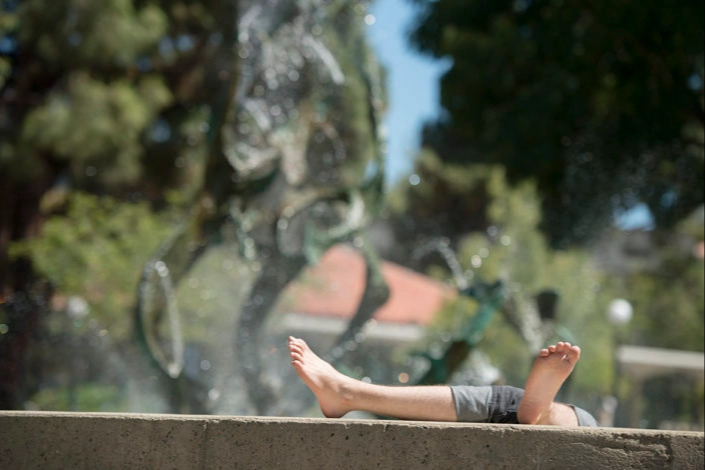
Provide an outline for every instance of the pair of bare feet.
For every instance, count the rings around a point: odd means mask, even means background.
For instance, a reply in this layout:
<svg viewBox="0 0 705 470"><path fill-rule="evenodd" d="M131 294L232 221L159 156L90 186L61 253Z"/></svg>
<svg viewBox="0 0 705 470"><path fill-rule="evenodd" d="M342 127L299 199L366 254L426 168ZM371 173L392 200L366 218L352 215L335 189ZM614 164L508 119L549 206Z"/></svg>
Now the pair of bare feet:
<svg viewBox="0 0 705 470"><path fill-rule="evenodd" d="M352 411L362 411L402 419L448 421L458 421L451 390L446 386L385 386L366 383L347 376L337 371L333 366L316 355L302 339L289 337L288 346L292 364L299 376L315 395L323 414L330 418L339 418ZM518 411L518 422L526 424L578 425L577 418L571 407L554 401L555 396L572 371L580 356L580 348L564 341L541 350L533 366L525 385L525 392Z"/></svg>

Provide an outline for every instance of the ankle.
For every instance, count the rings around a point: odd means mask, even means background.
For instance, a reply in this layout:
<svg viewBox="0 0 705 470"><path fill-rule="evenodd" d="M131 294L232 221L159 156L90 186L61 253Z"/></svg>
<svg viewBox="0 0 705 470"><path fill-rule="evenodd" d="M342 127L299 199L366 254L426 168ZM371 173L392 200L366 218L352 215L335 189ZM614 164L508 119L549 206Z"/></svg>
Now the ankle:
<svg viewBox="0 0 705 470"><path fill-rule="evenodd" d="M539 423L547 415L547 411L550 409L551 405L544 402L538 402L528 399L525 394L521 402L517 414L517 419L520 424L534 425Z"/></svg>
<svg viewBox="0 0 705 470"><path fill-rule="evenodd" d="M336 390L336 394L339 399L344 405L348 406L352 406L355 401L355 397L359 396L359 393L355 386L355 382L348 380L341 380L337 385Z"/></svg>

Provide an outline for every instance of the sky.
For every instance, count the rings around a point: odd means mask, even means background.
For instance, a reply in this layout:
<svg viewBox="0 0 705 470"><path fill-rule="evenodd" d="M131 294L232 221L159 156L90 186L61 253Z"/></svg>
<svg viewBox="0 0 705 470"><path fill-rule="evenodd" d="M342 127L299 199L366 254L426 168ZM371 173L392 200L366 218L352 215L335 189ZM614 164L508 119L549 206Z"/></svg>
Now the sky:
<svg viewBox="0 0 705 470"><path fill-rule="evenodd" d="M414 18L414 7L406 0L376 0L371 6L367 29L368 38L380 61L387 69L388 77L387 87L389 98L389 106L385 121L387 133L387 168L386 181L388 186L407 176L413 168L413 159L419 148L421 130L423 122L437 116L440 109L438 95L440 76L447 67L444 62L431 59L412 50L408 44L407 33Z"/></svg>

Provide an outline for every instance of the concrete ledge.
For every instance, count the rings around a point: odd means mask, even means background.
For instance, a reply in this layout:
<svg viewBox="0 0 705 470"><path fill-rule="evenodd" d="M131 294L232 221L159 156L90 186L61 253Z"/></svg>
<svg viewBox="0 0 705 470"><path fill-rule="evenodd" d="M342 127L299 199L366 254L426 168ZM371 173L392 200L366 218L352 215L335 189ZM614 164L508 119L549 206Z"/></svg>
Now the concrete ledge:
<svg viewBox="0 0 705 470"><path fill-rule="evenodd" d="M702 469L705 462L704 454L705 434L698 432L680 432L609 428L561 428L537 426L363 420L124 414L68 413L0 411L0 469L46 468L215 469L220 468L365 469L370 468L399 469L516 468L665 469Z"/></svg>

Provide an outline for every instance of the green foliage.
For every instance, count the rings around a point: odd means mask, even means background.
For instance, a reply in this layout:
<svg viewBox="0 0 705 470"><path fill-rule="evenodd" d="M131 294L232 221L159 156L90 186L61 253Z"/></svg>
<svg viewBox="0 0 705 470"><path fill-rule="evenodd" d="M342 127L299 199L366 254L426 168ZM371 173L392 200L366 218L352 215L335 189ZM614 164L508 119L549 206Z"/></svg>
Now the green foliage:
<svg viewBox="0 0 705 470"><path fill-rule="evenodd" d="M451 277L444 263L433 260L422 263L410 256L425 238L443 235L454 246L460 262L475 280L504 280L510 291L510 310L525 318L536 310L536 295L545 288L559 293L556 322L546 342L569 339L582 346L582 358L566 389L568 395L559 397L596 410L599 398L613 393L614 369L614 347L616 343L702 351L703 345L704 265L689 248L703 239L702 209L682 221L673 231L652 231L648 238L654 242L647 252L649 269L640 267L631 271L608 272L596 264L599 255L592 246L559 250L553 249L540 229L542 210L539 192L533 180L511 185L502 166L443 163L432 151L426 150L419 158L410 184L405 183L396 188L389 201L390 218L404 243L399 261L428 273L436 279L448 281ZM521 385L530 369L535 351L507 314L503 312L495 315L479 346L480 354L501 371L505 382L512 385ZM452 339L479 307L472 299L461 298L445 308L427 339L428 348L433 351L443 347L442 338ZM634 307L634 316L630 324L619 326L608 323L606 312L609 301L618 297L628 299ZM617 243L619 232L615 229L603 235L612 243ZM460 381L467 379L461 372Z"/></svg>
<svg viewBox="0 0 705 470"><path fill-rule="evenodd" d="M443 161L504 164L511 182L535 179L542 203L542 227L553 243L561 244L584 240L596 234L595 228L610 222L615 210L643 201L649 206L659 227L670 227L703 202L704 167L703 138L703 47L705 36L702 20L704 4L651 0L643 2L517 1L414 1L421 6L413 42L422 52L454 60L441 82L441 100L447 114L425 129L425 142L437 150Z"/></svg>
<svg viewBox="0 0 705 470"><path fill-rule="evenodd" d="M74 389L68 387L52 388L45 388L34 395L29 399L32 406L39 410L54 411L119 412L125 409L124 399L118 387L111 385L95 383L83 383Z"/></svg>
<svg viewBox="0 0 705 470"><path fill-rule="evenodd" d="M212 0L10 0L0 3L0 185L25 205L10 200L0 220L0 240L11 240L11 261L4 256L5 245L0 245L0 299L29 290L38 277L52 282L51 311L36 322L38 330L54 340L65 335L90 341L94 334L107 334L122 348L134 327L132 316L140 271L159 245L177 294L186 342L203 350L232 348L232 328L255 275L237 251L239 240L225 232L236 230L270 234L272 218L287 206L322 192L335 193L382 181L376 117L384 108L380 68L365 40L365 1L311 2L278 2L274 11L263 11L258 1ZM90 305L90 316L65 332L63 304L69 296L84 297ZM174 237L168 214L192 208L183 236ZM251 178L247 171L257 166L255 151L273 156L263 178ZM225 227L239 208L256 223ZM166 330L161 300L155 301L154 330ZM62 365L58 360L47 378L37 378L34 389L61 374ZM13 282L13 263L29 273L22 283ZM230 156L243 147L244 166L236 169ZM252 36L236 25L248 10ZM12 334L35 335L8 320ZM168 332L156 335L168 342ZM378 202L380 192L368 197ZM272 242L264 234L262 244Z"/></svg>
<svg viewBox="0 0 705 470"><path fill-rule="evenodd" d="M131 66L138 56L153 47L166 31L167 19L163 11L154 5L148 4L137 10L132 0L106 0L99 2L88 0L31 0L22 2L17 13L21 26L18 36L21 45L35 47L40 58L49 64L64 67L67 59L72 66L106 67L110 68Z"/></svg>
<svg viewBox="0 0 705 470"><path fill-rule="evenodd" d="M657 347L697 351L703 351L705 340L705 293L702 288L705 283L705 267L701 259L697 259L689 253L680 253L671 246L667 245L654 248L654 253L661 258L658 267L652 271L630 273L624 280L625 295L633 304L635 313L628 337L631 342Z"/></svg>
<svg viewBox="0 0 705 470"><path fill-rule="evenodd" d="M201 166L209 105L222 88L222 83L213 82L213 57L220 43L208 40L223 26L213 21L221 11L220 2L136 2L132 0L108 0L104 2L85 0L29 0L3 3L0 15L0 35L8 38L9 55L0 57L0 93L4 103L14 103L0 108L0 166L6 177L24 181L52 181L60 173L74 188L96 192L108 191L119 196L138 187L157 202L162 202L166 191L192 179L195 163ZM196 117L198 133L186 128Z"/></svg>
<svg viewBox="0 0 705 470"><path fill-rule="evenodd" d="M516 185L510 184L503 166L444 164L431 151L426 151L418 161L414 174L419 177L417 185L402 185L396 189L390 202L394 223L403 229L408 217L414 217L419 222L403 249L407 256L406 264L414 264L408 258L422 238L442 234L454 243L461 265L470 272L471 280L504 281L508 287L512 303L520 318L536 310L535 297L543 289L554 289L560 296L557 311L557 326L546 341L569 340L582 345L584 353L579 372L574 379L575 393L582 397L603 395L610 392L612 372L612 338L604 314L605 308L613 292L603 287L607 281L604 274L598 270L586 249L556 250L550 247L539 227L541 219L541 205L536 185L529 181ZM497 313L478 347L503 373L508 384L521 385L525 379L536 352L515 326L510 325L503 314ZM462 298L448 306L440 316L431 339L458 331L477 310L478 306L474 300ZM448 280L451 275L436 262L414 266L439 279Z"/></svg>
<svg viewBox="0 0 705 470"><path fill-rule="evenodd" d="M171 97L162 80L156 77L145 77L135 84L122 80L107 84L92 78L85 72L77 72L68 77L68 86L66 90L57 90L49 95L45 104L35 108L29 113L24 123L21 145L40 151L51 151L56 157L70 161L76 175L88 174L88 176L101 175L101 181L114 187L117 183L134 182L141 176L140 160L143 150L141 135L160 109L169 103Z"/></svg>
<svg viewBox="0 0 705 470"><path fill-rule="evenodd" d="M134 306L136 289L141 267L164 238L170 233L172 226L165 215L154 214L145 203L123 203L109 197L98 197L74 192L70 198L66 214L52 216L45 223L40 237L21 241L11 245L10 255L29 257L37 271L53 283L60 292L66 295L83 296L89 304L91 312L115 339L127 339L132 328L130 311Z"/></svg>
<svg viewBox="0 0 705 470"><path fill-rule="evenodd" d="M488 225L485 207L488 202L486 183L489 167L478 165L471 168L458 164L445 164L434 151L425 149L417 158L414 176L419 179L414 185L403 183L396 187L388 197L388 206L395 223L404 224L406 220L413 221L413 230L399 230L397 234L402 241L414 244L424 237L444 236L453 240L462 235L474 230L482 230ZM408 258L408 252L399 259Z"/></svg>
<svg viewBox="0 0 705 470"><path fill-rule="evenodd" d="M255 278L251 264L240 255L235 243L211 247L190 271L188 277L178 286L177 295L179 309L184 330L184 338L187 342L207 344L211 347L228 349L232 344L232 335L236 325L237 316L233 314L233 308L246 302L249 291Z"/></svg>

